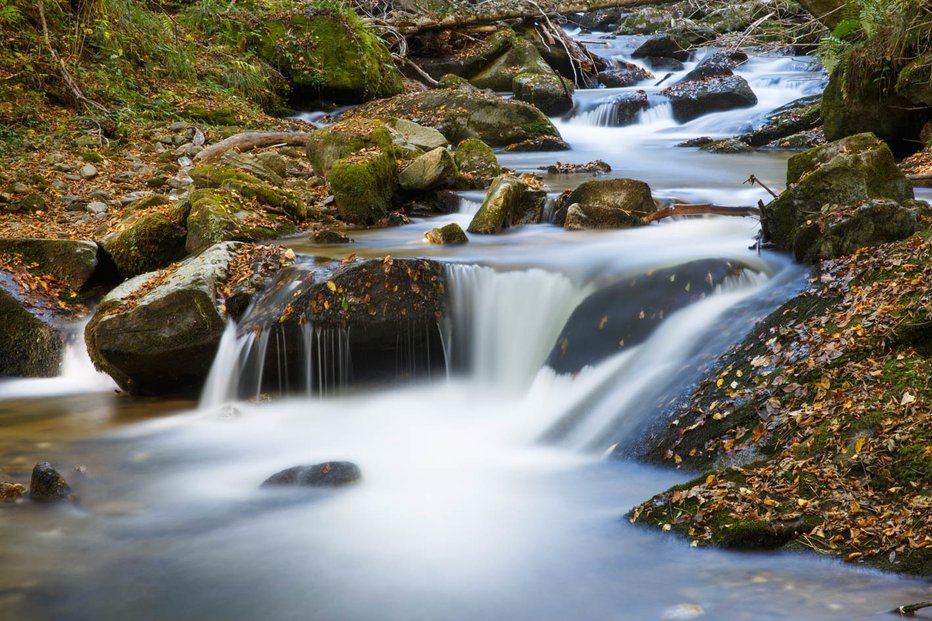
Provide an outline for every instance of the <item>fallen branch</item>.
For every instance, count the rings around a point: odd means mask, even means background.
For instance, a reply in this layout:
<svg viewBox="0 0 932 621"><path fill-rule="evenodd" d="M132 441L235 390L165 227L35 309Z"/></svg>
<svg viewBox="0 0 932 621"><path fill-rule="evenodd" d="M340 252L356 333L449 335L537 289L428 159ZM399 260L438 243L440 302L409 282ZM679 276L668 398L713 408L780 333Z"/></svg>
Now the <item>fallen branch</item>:
<svg viewBox="0 0 932 621"><path fill-rule="evenodd" d="M408 57L406 56L399 59L417 73L425 83L432 87L438 87L440 83L427 73L413 61Z"/></svg>
<svg viewBox="0 0 932 621"><path fill-rule="evenodd" d="M925 608L932 607L932 602L920 602L914 604L902 606L896 608L889 611L888 612L892 614L897 614L901 616L913 617L917 611Z"/></svg>
<svg viewBox="0 0 932 621"><path fill-rule="evenodd" d="M729 207L710 204L677 204L659 210L642 218L643 223L648 223L660 220L668 217L682 215L719 215L743 217L755 216L759 216L761 212L757 207Z"/></svg>
<svg viewBox="0 0 932 621"><path fill-rule="evenodd" d="M230 150L242 152L278 145L285 146L305 146L312 133L306 132L244 132L225 139L200 151L192 160L199 163L208 163L217 159Z"/></svg>
<svg viewBox="0 0 932 621"><path fill-rule="evenodd" d="M758 179L755 175L751 174L747 180L743 183L752 184L750 185L756 184L760 186L773 196L774 198L778 198L778 194L773 191L766 185Z"/></svg>

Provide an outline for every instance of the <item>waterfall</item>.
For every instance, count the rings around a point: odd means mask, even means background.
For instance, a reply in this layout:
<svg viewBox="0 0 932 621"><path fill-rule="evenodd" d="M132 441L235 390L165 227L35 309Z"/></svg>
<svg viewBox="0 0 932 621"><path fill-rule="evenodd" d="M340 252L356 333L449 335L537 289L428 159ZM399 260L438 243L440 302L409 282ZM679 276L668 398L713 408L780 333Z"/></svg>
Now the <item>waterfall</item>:
<svg viewBox="0 0 932 621"><path fill-rule="evenodd" d="M483 385L508 392L524 389L537 373L553 346L557 336L573 310L591 290L587 287L576 286L567 276L535 269L500 273L485 266L451 265L446 267L450 293L450 318L447 325L447 358L455 369L463 369L469 378Z"/></svg>

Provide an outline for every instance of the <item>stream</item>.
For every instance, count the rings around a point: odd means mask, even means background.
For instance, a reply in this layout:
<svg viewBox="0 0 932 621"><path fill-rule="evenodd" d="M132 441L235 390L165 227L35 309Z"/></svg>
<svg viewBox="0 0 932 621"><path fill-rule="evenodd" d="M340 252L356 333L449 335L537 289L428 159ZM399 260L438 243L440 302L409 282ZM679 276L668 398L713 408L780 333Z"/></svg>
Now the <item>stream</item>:
<svg viewBox="0 0 932 621"><path fill-rule="evenodd" d="M570 232L547 224L521 227L452 248L426 244L423 232L451 221L466 228L484 194L464 191L458 212L395 228L351 232L352 246L318 246L300 239L286 241L306 261L348 256L434 257L446 261L452 312L438 327L450 372L399 385L373 386L269 400L243 400L241 344L229 329L200 403L130 398L115 394L111 380L95 372L79 344L72 346L61 378L0 382L0 462L5 476L24 480L39 459L55 462L74 488L81 502L53 507L25 503L0 509L0 619L37 621L276 620L655 620L678 619L778 620L870 619L898 605L928 599L928 584L798 552L738 553L691 547L689 541L629 524L623 515L634 505L692 475L637 462L638 441L671 401L688 393L701 369L806 283L807 273L784 255L748 249L760 225L752 218L705 217L671 220L631 230ZM656 99L654 80L633 88L577 91L577 113L556 123L571 152L500 154L501 165L523 172L560 161L606 160L615 176L645 180L656 197L739 206L770 198L762 188L744 183L751 173L776 190L783 187L787 152L723 155L674 146L689 137L739 134L778 106L822 90L824 79L805 58L755 57L738 69L760 99L758 105L677 124L660 101L625 128L601 125L608 98L639 87ZM646 338L572 374L558 374L545 363L568 319L587 296L630 278L706 259L740 262L743 272L720 283L708 297L673 311ZM364 474L360 485L338 491L258 489L264 479L283 468L330 460L353 460ZM618 37L592 49L605 57L627 58L637 41ZM586 175L544 175L554 194L592 177Z"/></svg>

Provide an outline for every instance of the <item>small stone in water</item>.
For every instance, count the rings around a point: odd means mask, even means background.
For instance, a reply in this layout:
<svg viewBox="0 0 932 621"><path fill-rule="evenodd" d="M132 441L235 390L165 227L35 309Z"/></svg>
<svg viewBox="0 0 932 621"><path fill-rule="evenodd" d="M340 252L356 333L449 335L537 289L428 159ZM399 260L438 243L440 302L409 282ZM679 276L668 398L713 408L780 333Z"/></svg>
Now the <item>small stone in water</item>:
<svg viewBox="0 0 932 621"><path fill-rule="evenodd" d="M33 469L30 488L30 496L33 500L41 502L50 502L62 500L67 498L72 494L72 490L58 471L47 462L39 462Z"/></svg>
<svg viewBox="0 0 932 621"><path fill-rule="evenodd" d="M354 483L361 479L361 473L358 466L350 462L327 462L309 466L297 466L276 473L263 482L261 487L280 486L319 487L339 487Z"/></svg>

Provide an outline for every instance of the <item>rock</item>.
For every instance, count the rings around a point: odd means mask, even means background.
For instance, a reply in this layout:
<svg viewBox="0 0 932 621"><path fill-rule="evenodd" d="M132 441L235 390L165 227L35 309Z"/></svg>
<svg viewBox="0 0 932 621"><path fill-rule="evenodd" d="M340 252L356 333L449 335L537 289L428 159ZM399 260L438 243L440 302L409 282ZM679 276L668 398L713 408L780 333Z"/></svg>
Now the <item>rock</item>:
<svg viewBox="0 0 932 621"><path fill-rule="evenodd" d="M30 499L39 502L54 502L67 499L73 494L70 487L58 471L47 462L40 462L33 468L30 486Z"/></svg>
<svg viewBox="0 0 932 621"><path fill-rule="evenodd" d="M412 122L405 119L391 119L386 121L386 124L397 132L404 141L421 149L429 151L441 147L445 147L450 144L445 137L438 131L432 127L426 127Z"/></svg>
<svg viewBox="0 0 932 621"><path fill-rule="evenodd" d="M8 190L12 194L27 194L32 190L29 186L22 182L19 181L12 183Z"/></svg>
<svg viewBox="0 0 932 621"><path fill-rule="evenodd" d="M443 187L450 187L456 183L458 172L453 156L445 147L438 147L417 158L399 174L398 179L400 187L406 190L425 191Z"/></svg>
<svg viewBox="0 0 932 621"><path fill-rule="evenodd" d="M599 83L609 88L624 87L632 86L644 80L651 79L655 76L641 67L630 63L619 62L618 66L601 71L597 76Z"/></svg>
<svg viewBox="0 0 932 621"><path fill-rule="evenodd" d="M923 54L918 56L899 72L895 86L895 92L900 96L916 104L923 104L927 106L932 106L932 79L930 79L930 71L932 67L932 50L928 50Z"/></svg>
<svg viewBox="0 0 932 621"><path fill-rule="evenodd" d="M698 65L684 76L678 83L682 83L703 80L716 77L725 77L732 76L735 68L748 60L747 54L740 50L731 51L719 50L704 58Z"/></svg>
<svg viewBox="0 0 932 621"><path fill-rule="evenodd" d="M154 193L150 191L137 191L122 195L119 200L122 206L127 206L135 202L145 198L153 195Z"/></svg>
<svg viewBox="0 0 932 621"><path fill-rule="evenodd" d="M503 147L505 152L527 152L550 151L559 151L568 150L570 147L562 138L550 136L542 136L544 137L532 138Z"/></svg>
<svg viewBox="0 0 932 621"><path fill-rule="evenodd" d="M278 214L270 214L251 208L245 204L239 196L222 189L199 189L190 193L189 199L191 207L186 222L187 233L185 247L187 253L194 255L223 241L250 241L257 242L295 232L296 228L291 220Z"/></svg>
<svg viewBox="0 0 932 621"><path fill-rule="evenodd" d="M641 111L649 107L649 99L647 93L642 90L632 92L625 92L594 103L601 107L599 123L614 127L620 127L634 123Z"/></svg>
<svg viewBox="0 0 932 621"><path fill-rule="evenodd" d="M58 375L64 350L64 343L61 335L44 321L32 313L18 300L4 289L0 289L0 317L3 317L4 327L0 332L0 377L50 377Z"/></svg>
<svg viewBox="0 0 932 621"><path fill-rule="evenodd" d="M402 118L437 129L454 145L469 137L478 138L490 146L506 146L530 140L553 138L560 139L559 133L550 121L540 110L526 103L504 99L489 93L442 89L402 95L368 104L354 111L354 120L357 116L378 118L391 117Z"/></svg>
<svg viewBox="0 0 932 621"><path fill-rule="evenodd" d="M826 139L832 141L856 134L870 132L888 144L895 154L910 155L916 150L915 142L927 117L925 106L919 105L882 86L891 78L885 72L858 76L849 75L849 62L843 61L834 68L822 97L821 111Z"/></svg>
<svg viewBox="0 0 932 621"><path fill-rule="evenodd" d="M451 223L441 227L435 228L429 231L425 234L425 238L432 244L449 245L454 245L467 243L468 239L465 233L457 223Z"/></svg>
<svg viewBox="0 0 932 621"><path fill-rule="evenodd" d="M284 183L283 175L279 174L263 164L258 158L252 155L239 153L231 150L224 153L219 161L225 166L243 171L259 179L264 182L277 187L282 187Z"/></svg>
<svg viewBox="0 0 932 621"><path fill-rule="evenodd" d="M573 107L573 96L574 88L571 81L553 73L545 74L521 73L514 77L512 87L515 100L529 103L535 106L548 116L557 116L570 111Z"/></svg>
<svg viewBox="0 0 932 621"><path fill-rule="evenodd" d="M15 502L18 497L26 493L26 488L20 484L5 482L0 482L0 503L6 503Z"/></svg>
<svg viewBox="0 0 932 621"><path fill-rule="evenodd" d="M87 163L82 166L79 171L81 178L87 180L95 178L98 174L98 170L93 164Z"/></svg>
<svg viewBox="0 0 932 621"><path fill-rule="evenodd" d="M729 154L750 152L754 149L744 141L734 138L710 142L711 143L700 146L700 149L704 151Z"/></svg>
<svg viewBox="0 0 932 621"><path fill-rule="evenodd" d="M662 94L670 98L674 117L678 122L686 122L708 113L752 106L757 103L757 98L745 80L739 76L728 76L678 84L663 90Z"/></svg>
<svg viewBox="0 0 932 621"><path fill-rule="evenodd" d="M337 231L325 229L313 233L310 238L314 243L321 244L344 244L351 243L352 240L346 235Z"/></svg>
<svg viewBox="0 0 932 621"><path fill-rule="evenodd" d="M418 50L414 55L415 62L434 79L442 82L446 76L454 76L462 79L474 75L510 49L515 40L515 32L509 28L502 28L479 40L473 37L449 41L443 50L434 50L428 41L428 48ZM457 33L453 31L449 36L456 37ZM449 53L452 48L455 52Z"/></svg>
<svg viewBox="0 0 932 621"><path fill-rule="evenodd" d="M682 71L685 67L682 61L671 58L658 57L654 56L646 58L646 61L650 68L656 71L672 71L670 72Z"/></svg>
<svg viewBox="0 0 932 621"><path fill-rule="evenodd" d="M283 179L288 176L288 160L281 155L275 152L261 152L254 155L254 157L257 162Z"/></svg>
<svg viewBox="0 0 932 621"><path fill-rule="evenodd" d="M98 201L91 201L84 209L90 213L97 214L103 214L108 211L108 207L106 203Z"/></svg>
<svg viewBox="0 0 932 621"><path fill-rule="evenodd" d="M494 180L481 206L468 227L468 232L480 234L496 234L509 227L524 223L533 223L540 221L544 201L546 197L532 191L518 178L501 176Z"/></svg>
<svg viewBox="0 0 932 621"><path fill-rule="evenodd" d="M309 466L296 466L279 472L266 479L260 487L284 486L303 487L340 487L355 483L361 480L361 472L357 465L350 462L328 462Z"/></svg>
<svg viewBox="0 0 932 621"><path fill-rule="evenodd" d="M99 201L107 201L111 200L112 196L107 192L101 189L95 189L90 192L90 198Z"/></svg>
<svg viewBox="0 0 932 621"><path fill-rule="evenodd" d="M396 187L396 177L394 160L384 153L377 151L365 151L356 155L338 160L331 166L327 176L334 198L335 204L342 220L355 224L373 224L385 217L392 208Z"/></svg>
<svg viewBox="0 0 932 621"><path fill-rule="evenodd" d="M357 103L377 98L395 95L403 91L402 81L388 50L353 11L338 4L319 4L308 5L304 10L275 13L252 23L244 23L242 32L246 33L247 45L263 59L283 73L290 83L292 101L315 101L323 99L341 103Z"/></svg>
<svg viewBox="0 0 932 621"><path fill-rule="evenodd" d="M155 210L131 213L110 233L100 240L100 245L113 260L119 272L126 278L164 267L185 256L185 246L186 232L184 225L187 214L187 210L176 208L167 213Z"/></svg>
<svg viewBox="0 0 932 621"><path fill-rule="evenodd" d="M652 58L656 57L667 58L671 58L683 62L688 60L690 55L688 50L689 44L686 40L680 37L668 34L660 34L651 37L635 50L632 54L632 58Z"/></svg>
<svg viewBox="0 0 932 621"><path fill-rule="evenodd" d="M531 74L552 75L552 70L543 59L535 46L526 39L518 35L510 48L478 73L469 78L469 82L474 86L481 89L490 89L494 91L511 91L514 78L521 74Z"/></svg>
<svg viewBox="0 0 932 621"><path fill-rule="evenodd" d="M188 259L168 274L146 273L126 281L109 293L99 304L85 332L88 351L96 367L111 376L121 388L133 394L171 394L200 390L213 361L225 324L225 319L218 310L217 287L229 277L230 264L242 245L235 242L226 242L212 247L195 257Z"/></svg>
<svg viewBox="0 0 932 621"><path fill-rule="evenodd" d="M487 182L501 174L501 170L494 152L490 147L480 140L473 138L467 138L458 144L454 156L454 160L459 172L473 177L481 182Z"/></svg>
<svg viewBox="0 0 932 621"><path fill-rule="evenodd" d="M847 4L845 0L799 0L799 4L832 31L846 16L845 8Z"/></svg>
<svg viewBox="0 0 932 621"><path fill-rule="evenodd" d="M811 229L805 229L807 235L799 237L809 223L832 218L832 212L843 212L838 206L854 206L872 199L881 198L900 203L913 199L912 187L907 178L898 169L889 148L871 133L852 136L790 157L787 170L787 190L764 208L762 215L763 240L772 242L778 249L791 250L798 246L797 257L809 256L809 248L819 243L813 238ZM855 225L886 210L878 205L859 216ZM832 247L842 247L843 243L832 241ZM851 225L845 225L840 231L850 230ZM825 205L836 206L823 211Z"/></svg>
<svg viewBox="0 0 932 621"><path fill-rule="evenodd" d="M536 27L526 25L521 28L522 35L534 45L549 67L556 71L563 77L581 85L594 85L594 79L598 72L608 67L609 63L599 55L589 54L584 45L569 37L562 40L558 40L542 33ZM576 58L586 58L591 61L579 66Z"/></svg>
<svg viewBox="0 0 932 621"><path fill-rule="evenodd" d="M802 98L775 110L768 115L762 126L755 130L741 135L738 139L752 146L759 147L800 132L811 130L821 124L821 111L820 96Z"/></svg>
<svg viewBox="0 0 932 621"><path fill-rule="evenodd" d="M187 172L198 189L217 188L234 192L247 199L254 199L260 203L283 211L297 221L303 221L307 216L307 209L302 199L294 192L274 186L245 171L227 167L206 165L192 168Z"/></svg>
<svg viewBox="0 0 932 621"><path fill-rule="evenodd" d="M610 165L602 160L595 160L584 164L575 164L558 162L553 165L538 167L538 170L543 170L550 174L578 174L582 173L591 174L608 173L612 170Z"/></svg>
<svg viewBox="0 0 932 621"><path fill-rule="evenodd" d="M40 211L46 209L47 205L45 197L41 194L37 192L33 192L25 195L8 210L29 213Z"/></svg>
<svg viewBox="0 0 932 621"><path fill-rule="evenodd" d="M363 149L378 149L387 154L393 153L393 133L380 119L351 118L314 131L308 141L306 148L307 156L318 173L326 175L334 162L351 155Z"/></svg>
<svg viewBox="0 0 932 621"><path fill-rule="evenodd" d="M41 239L22 238L18 239L0 239L0 254L15 254L21 256L26 263L36 263L38 271L54 276L64 284L75 290L81 289L90 279L97 267L97 246L94 242L62 239Z"/></svg>
<svg viewBox="0 0 932 621"><path fill-rule="evenodd" d="M564 227L570 230L625 228L642 224L641 218L655 211L656 207L652 197L650 187L641 180L623 179L593 180L583 183L572 192L567 200L568 207Z"/></svg>

